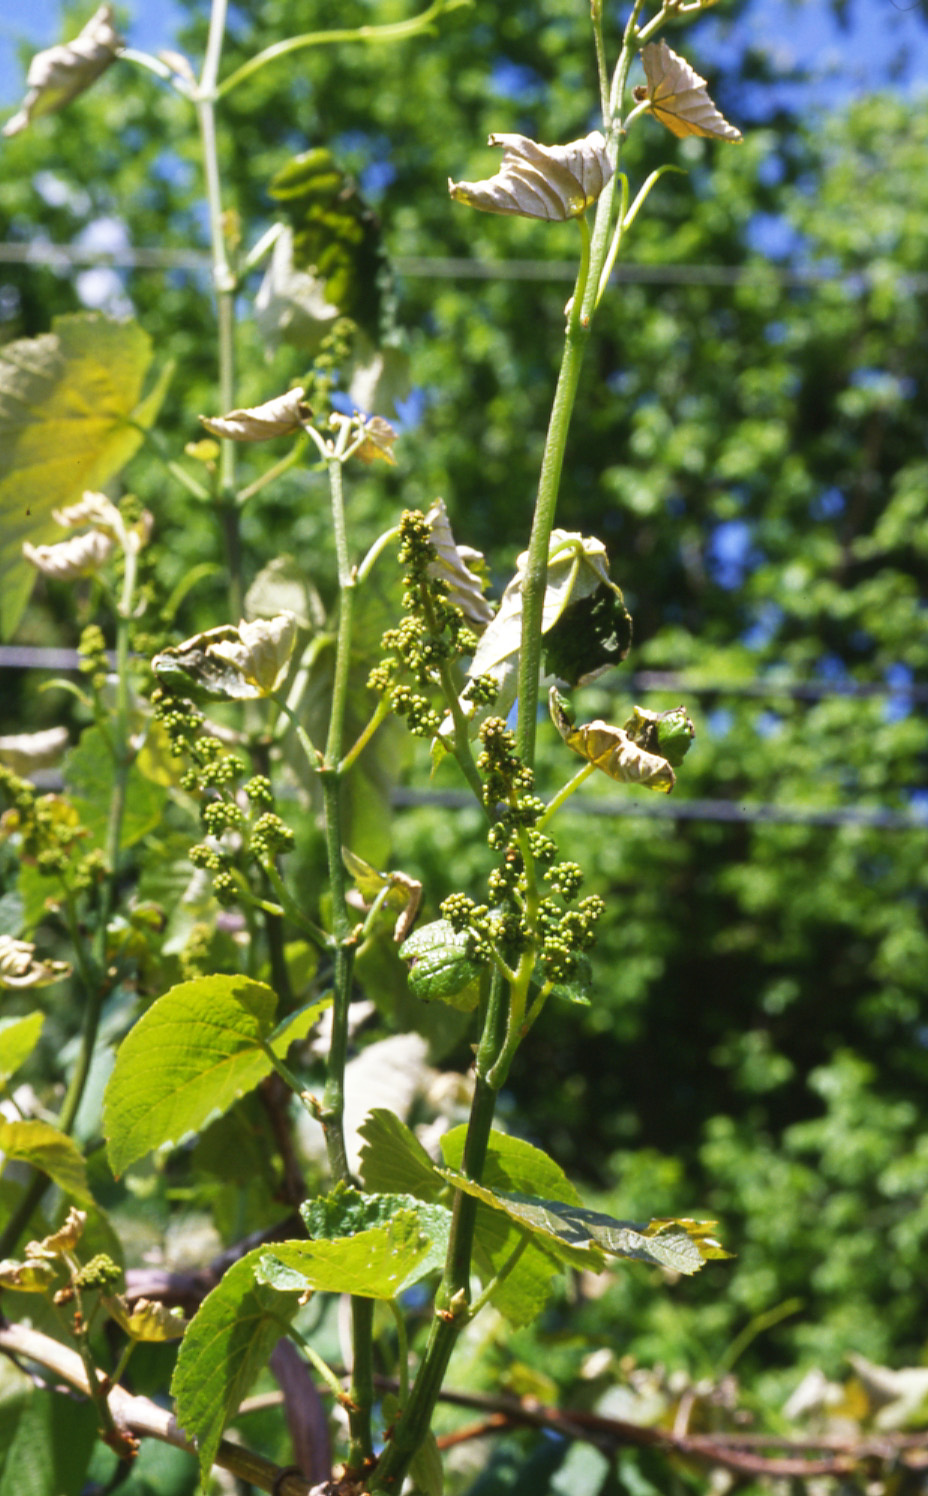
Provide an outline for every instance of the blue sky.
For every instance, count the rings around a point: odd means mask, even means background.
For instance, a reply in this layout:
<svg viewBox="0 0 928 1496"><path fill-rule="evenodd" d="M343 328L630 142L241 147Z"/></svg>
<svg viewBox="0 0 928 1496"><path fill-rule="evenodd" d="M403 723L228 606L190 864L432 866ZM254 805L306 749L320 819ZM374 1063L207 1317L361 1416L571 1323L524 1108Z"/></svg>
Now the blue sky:
<svg viewBox="0 0 928 1496"><path fill-rule="evenodd" d="M849 0L846 30L834 23L829 0L724 0L701 21L707 52L719 66L747 41L765 51L784 72L805 60L813 77L798 91L791 85L783 85L784 99L793 104L815 101L829 106L874 87L896 87L906 91L928 87L928 25L914 12L914 0ZM61 38L60 0L0 0L0 104L13 108L22 91L22 72L17 56L19 43L26 41L33 50L49 45ZM172 43L178 9L172 0L134 0L127 32L130 43L151 52ZM87 17L95 7L95 0L87 0Z"/></svg>

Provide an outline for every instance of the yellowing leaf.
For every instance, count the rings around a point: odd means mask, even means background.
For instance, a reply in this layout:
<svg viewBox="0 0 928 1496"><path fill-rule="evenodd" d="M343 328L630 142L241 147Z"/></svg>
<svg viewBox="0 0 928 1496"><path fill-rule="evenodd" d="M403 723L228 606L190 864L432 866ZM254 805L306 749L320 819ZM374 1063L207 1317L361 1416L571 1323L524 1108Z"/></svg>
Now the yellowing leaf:
<svg viewBox="0 0 928 1496"><path fill-rule="evenodd" d="M697 136L737 142L742 140L742 134L724 118L707 93L706 81L662 40L644 45L641 55L647 81L646 88L636 89L634 97L650 101L651 111L676 137Z"/></svg>
<svg viewBox="0 0 928 1496"><path fill-rule="evenodd" d="M87 489L100 489L131 459L143 440L142 430L153 422L166 385L160 380L154 392L143 397L142 389L151 361L151 340L139 326L97 314L75 314L54 319L52 331L36 338L17 340L0 349L0 633L7 638L15 628L30 594L36 573L22 557L23 542L40 545L58 537L52 514L77 501Z"/></svg>
<svg viewBox="0 0 928 1496"><path fill-rule="evenodd" d="M488 144L505 148L501 170L491 178L476 182L449 182L450 195L457 201L488 212L557 221L580 216L594 202L613 175L614 168L608 156L604 136L595 130L585 137L562 146L543 146L520 134L490 134Z"/></svg>

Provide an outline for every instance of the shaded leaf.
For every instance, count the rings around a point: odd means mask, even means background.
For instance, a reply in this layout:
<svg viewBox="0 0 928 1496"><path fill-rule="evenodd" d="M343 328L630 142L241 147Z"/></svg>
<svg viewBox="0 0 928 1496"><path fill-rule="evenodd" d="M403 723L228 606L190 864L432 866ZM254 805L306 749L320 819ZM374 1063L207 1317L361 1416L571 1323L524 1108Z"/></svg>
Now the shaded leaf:
<svg viewBox="0 0 928 1496"><path fill-rule="evenodd" d="M383 1108L373 1108L358 1130L364 1141L360 1154L360 1175L367 1189L374 1191L406 1192L423 1201L436 1201L447 1186L427 1153L413 1133L393 1112Z"/></svg>
<svg viewBox="0 0 928 1496"><path fill-rule="evenodd" d="M170 1390L176 1401L176 1419L187 1435L197 1440L201 1475L204 1479L211 1467L225 1427L267 1362L276 1342L287 1329L298 1307L298 1292L281 1291L255 1279L255 1270L266 1249L259 1248L243 1257L228 1270L217 1287L206 1298L190 1323L181 1344Z"/></svg>
<svg viewBox="0 0 928 1496"><path fill-rule="evenodd" d="M94 846L102 848L106 845L112 799L116 784L116 767L108 744L100 728L92 726L85 729L78 744L67 754L63 766L63 775L73 805ZM165 787L146 777L134 762L128 772L121 830L121 847L125 849L134 845L161 824L166 796Z"/></svg>
<svg viewBox="0 0 928 1496"><path fill-rule="evenodd" d="M640 97L650 100L651 111L676 137L699 136L735 142L742 141L742 134L724 118L707 93L706 81L662 40L644 45L641 55L648 85L640 91Z"/></svg>
<svg viewBox="0 0 928 1496"><path fill-rule="evenodd" d="M543 146L520 134L490 134L488 144L505 148L503 161L498 173L491 178L476 182L449 182L449 193L454 200L487 212L558 221L582 215L597 198L612 176L614 168L608 157L605 139L598 130L563 146Z"/></svg>
<svg viewBox="0 0 928 1496"><path fill-rule="evenodd" d="M0 1087L20 1068L33 1051L40 1037L45 1015L37 1011L23 1017L0 1020Z"/></svg>

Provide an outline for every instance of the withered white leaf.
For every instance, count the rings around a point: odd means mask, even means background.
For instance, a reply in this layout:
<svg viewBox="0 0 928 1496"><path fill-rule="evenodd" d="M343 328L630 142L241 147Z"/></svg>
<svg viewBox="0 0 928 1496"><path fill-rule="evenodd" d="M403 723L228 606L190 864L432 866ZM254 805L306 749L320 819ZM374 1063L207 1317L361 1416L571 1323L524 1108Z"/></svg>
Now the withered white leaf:
<svg viewBox="0 0 928 1496"><path fill-rule="evenodd" d="M199 416L200 422L212 435L242 442L262 441L297 432L312 415L311 409L304 399L304 389L298 386L283 395L256 407L234 410L221 417Z"/></svg>
<svg viewBox="0 0 928 1496"><path fill-rule="evenodd" d="M66 962L37 958L34 945L7 935L0 935L0 988L23 989L48 985L60 980L71 972L71 968Z"/></svg>
<svg viewBox="0 0 928 1496"><path fill-rule="evenodd" d="M24 557L43 574L59 581L70 581L96 572L105 563L113 549L114 541L101 530L91 530L66 541L36 547L27 542L23 543L22 552Z"/></svg>
<svg viewBox="0 0 928 1496"><path fill-rule="evenodd" d="M296 639L297 625L293 613L283 612L273 618L217 627L192 637L180 645L166 649L152 660L152 668L162 680L196 687L213 697L239 700L263 698L273 693L286 677Z"/></svg>
<svg viewBox="0 0 928 1496"><path fill-rule="evenodd" d="M11 136L25 130L34 118L61 110L75 97L85 90L114 62L125 43L112 26L112 7L105 5L99 8L74 40L37 53L31 61L27 75L27 93L19 110L3 127L2 135Z"/></svg>
<svg viewBox="0 0 928 1496"><path fill-rule="evenodd" d="M707 93L706 81L662 40L644 45L641 55L648 86L635 89L635 98L649 99L652 113L677 137L697 136L736 142L742 141L741 132L726 120Z"/></svg>
<svg viewBox="0 0 928 1496"><path fill-rule="evenodd" d="M490 134L488 144L505 148L503 162L498 173L491 178L477 182L448 182L452 199L488 212L557 221L580 216L597 198L612 176L614 169L607 152L605 139L598 130L585 137L561 146L546 147L520 134Z"/></svg>
<svg viewBox="0 0 928 1496"><path fill-rule="evenodd" d="M429 537L437 552L436 558L428 568L428 575L447 584L449 601L461 609L468 621L482 628L492 621L494 612L484 595L480 573L487 571L483 555L469 547L457 544L453 536L444 501L438 497L425 515L429 528Z"/></svg>

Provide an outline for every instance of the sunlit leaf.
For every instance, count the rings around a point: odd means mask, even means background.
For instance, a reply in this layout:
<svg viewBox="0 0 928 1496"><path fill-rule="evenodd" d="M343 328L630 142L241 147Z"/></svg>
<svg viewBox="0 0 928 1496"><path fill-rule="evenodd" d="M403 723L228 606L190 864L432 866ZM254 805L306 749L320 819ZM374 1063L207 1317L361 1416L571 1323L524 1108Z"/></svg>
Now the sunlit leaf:
<svg viewBox="0 0 928 1496"><path fill-rule="evenodd" d="M280 1291L255 1279L255 1270L265 1251L261 1247L235 1262L203 1303L188 1327L179 1351L171 1388L176 1404L176 1419L183 1430L197 1441L201 1475L204 1479L211 1468L224 1428L264 1368L277 1341L285 1333L298 1305L299 1293Z"/></svg>
<svg viewBox="0 0 928 1496"><path fill-rule="evenodd" d="M261 1043L272 1036L277 999L271 988L241 976L219 975L195 979L170 989L148 1009L121 1044L105 1095L103 1124L111 1167L116 1175L151 1150L183 1141L259 1083L273 1066Z"/></svg>
<svg viewBox="0 0 928 1496"><path fill-rule="evenodd" d="M383 1108L373 1108L358 1130L364 1141L360 1156L360 1172L366 1188L373 1191L408 1193L423 1201L435 1201L446 1188L439 1172L414 1134L393 1112Z"/></svg>
<svg viewBox="0 0 928 1496"><path fill-rule="evenodd" d="M471 955L471 938L467 932L457 932L447 920L437 920L415 931L400 947L399 955L411 963L409 974L410 989L416 997L426 1001L438 1000L465 1011L472 1011L479 1003L479 979L485 967Z"/></svg>
<svg viewBox="0 0 928 1496"><path fill-rule="evenodd" d="M15 630L36 576L21 554L24 541L38 546L57 538L52 512L77 500L85 490L102 488L129 460L143 441L143 430L154 420L164 387L159 383L157 399L141 393L151 358L151 340L135 323L118 321L99 314L80 313L54 319L50 333L9 343L0 349L0 631L6 638Z"/></svg>
<svg viewBox="0 0 928 1496"><path fill-rule="evenodd" d="M59 1186L64 1194L82 1204L93 1204L87 1181L86 1166L83 1157L74 1141L50 1124L40 1120L10 1121L0 1118L0 1152L11 1159L19 1159L32 1165Z"/></svg>
<svg viewBox="0 0 928 1496"><path fill-rule="evenodd" d="M675 774L665 757L645 751L624 729L598 720L577 726L573 723L559 694L553 687L548 695L552 719L567 746L610 777L624 783L640 784L648 788L668 793L675 787Z"/></svg>
<svg viewBox="0 0 928 1496"><path fill-rule="evenodd" d="M16 773L27 777L37 769L52 767L57 763L68 744L69 736L67 727L61 726L46 729L41 731L0 737L0 763L11 769Z"/></svg>
<svg viewBox="0 0 928 1496"><path fill-rule="evenodd" d="M487 212L557 221L579 216L595 201L614 173L604 137L598 130L562 146L543 146L520 134L490 134L488 144L505 148L503 161L498 173L491 178L476 182L449 182L450 195L455 200Z"/></svg>
<svg viewBox="0 0 928 1496"><path fill-rule="evenodd" d="M687 62L670 48L664 40L644 45L641 55L648 86L635 90L635 97L649 100L652 114L677 137L700 136L735 142L742 141L741 132L729 123L719 111L707 93L706 82Z"/></svg>

